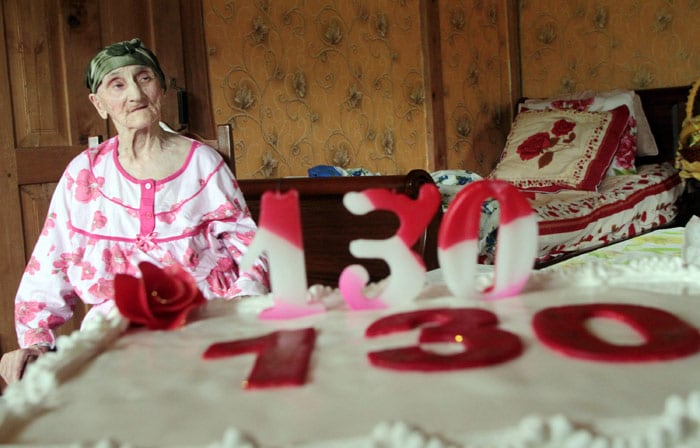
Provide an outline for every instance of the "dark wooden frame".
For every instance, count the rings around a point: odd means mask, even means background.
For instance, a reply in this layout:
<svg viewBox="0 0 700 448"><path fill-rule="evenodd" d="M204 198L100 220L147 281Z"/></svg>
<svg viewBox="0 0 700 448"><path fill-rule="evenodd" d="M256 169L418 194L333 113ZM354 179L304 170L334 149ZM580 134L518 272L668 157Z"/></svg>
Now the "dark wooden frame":
<svg viewBox="0 0 700 448"><path fill-rule="evenodd" d="M659 150L659 156L639 157L636 164L655 163L674 160L678 144L678 138L681 123L685 116L685 104L687 100L690 86L679 86L677 87L670 87L636 90L641 100L644 112Z"/></svg>
<svg viewBox="0 0 700 448"><path fill-rule="evenodd" d="M395 214L385 211L375 211L363 216L356 216L345 209L342 200L346 192L361 191L370 188L382 188L405 194L415 199L422 185L433 182L432 177L425 170L414 170L405 175L313 178L248 179L238 181L254 219L258 222L261 196L266 191L287 191L293 189L298 190L299 198L308 285L321 284L336 287L342 269L351 264L362 264L369 272L371 281L378 281L390 274L386 263L380 260L356 258L349 253L349 242L356 239L386 239L397 232L399 221ZM424 261L428 270L437 268L437 233L442 215L439 207L430 224L413 249Z"/></svg>

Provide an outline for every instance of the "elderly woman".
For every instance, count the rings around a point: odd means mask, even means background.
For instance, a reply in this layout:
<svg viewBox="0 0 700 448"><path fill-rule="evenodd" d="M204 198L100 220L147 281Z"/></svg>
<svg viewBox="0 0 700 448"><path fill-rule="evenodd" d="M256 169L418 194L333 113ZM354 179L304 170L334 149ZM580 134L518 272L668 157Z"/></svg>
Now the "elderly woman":
<svg viewBox="0 0 700 448"><path fill-rule="evenodd" d="M55 191L45 224L25 271L16 296L15 321L20 349L6 354L0 362L0 373L8 383L20 378L25 364L56 345L53 330L69 320L79 299L91 307L84 320L108 313L114 306L113 278L119 273L138 275L138 264L145 260L159 266L179 264L191 273L206 298L265 294L268 290L267 263L260 259L250 272L239 272L238 264L257 230L235 178L217 151L201 143L161 129L161 99L166 89L165 77L154 54L137 39L108 46L96 54L87 67L86 80L90 100L102 118L112 120L117 135L94 148L87 149L68 165Z"/></svg>

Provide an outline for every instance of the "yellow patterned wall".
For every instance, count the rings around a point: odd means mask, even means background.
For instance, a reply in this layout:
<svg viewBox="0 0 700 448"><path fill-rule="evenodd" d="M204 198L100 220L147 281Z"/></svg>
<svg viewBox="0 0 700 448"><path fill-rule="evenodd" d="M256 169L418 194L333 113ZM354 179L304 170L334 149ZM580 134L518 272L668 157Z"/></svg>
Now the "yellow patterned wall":
<svg viewBox="0 0 700 448"><path fill-rule="evenodd" d="M688 85L700 76L700 42L698 31L700 20L700 0L622 0L606 1L574 0L520 0L520 36L523 94L532 97L541 97L583 90L603 90L617 88L635 89L670 86Z"/></svg>
<svg viewBox="0 0 700 448"><path fill-rule="evenodd" d="M351 168L359 167L383 174L404 173L413 168L427 168L435 150L445 155L446 167L472 170L486 176L498 159L509 128L514 99L523 96L538 97L583 90L630 89L687 85L700 76L700 43L696 29L700 13L700 0L436 0L440 19L440 56L443 90L440 98L445 121L429 129L425 79L422 41L426 32L421 25L421 0L204 0L205 37L209 52L208 66L215 121L233 123L238 174L240 178L306 175L309 167L325 164ZM433 148L429 141L430 131L443 132L444 148Z"/></svg>
<svg viewBox="0 0 700 448"><path fill-rule="evenodd" d="M485 176L493 169L503 147L512 117L513 103L511 99L511 89L507 13L507 2L500 0L483 1L463 0L440 0L441 55L444 87L445 129L448 167L452 169L467 169Z"/></svg>
<svg viewBox="0 0 700 448"><path fill-rule="evenodd" d="M415 167L426 167L425 92L423 78L419 5L418 0L336 1L321 0L259 1L205 0L203 5L212 99L216 123L233 123L238 176L242 178L306 175L309 167L325 164L349 168L360 167L384 174L404 173Z"/></svg>

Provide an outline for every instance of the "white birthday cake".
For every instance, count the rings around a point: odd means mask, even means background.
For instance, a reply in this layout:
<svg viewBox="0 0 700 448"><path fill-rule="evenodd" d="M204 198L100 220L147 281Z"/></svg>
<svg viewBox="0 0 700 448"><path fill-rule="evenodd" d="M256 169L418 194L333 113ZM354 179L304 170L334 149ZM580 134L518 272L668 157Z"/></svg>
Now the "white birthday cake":
<svg viewBox="0 0 700 448"><path fill-rule="evenodd" d="M259 312L272 304L269 297L246 298L238 302L210 302L193 313L186 325L168 332L129 327L121 316L103 320L58 342L58 351L42 357L28 369L25 379L10 386L0 400L0 443L94 446L361 447L700 447L700 334L700 269L682 266L679 258L648 258L617 266L589 265L535 272L520 295L493 301L455 299L440 280L430 281L412 304L372 311L349 311L335 290L316 295L329 310L312 316L283 320L260 320ZM481 288L493 280L486 272L476 278Z"/></svg>

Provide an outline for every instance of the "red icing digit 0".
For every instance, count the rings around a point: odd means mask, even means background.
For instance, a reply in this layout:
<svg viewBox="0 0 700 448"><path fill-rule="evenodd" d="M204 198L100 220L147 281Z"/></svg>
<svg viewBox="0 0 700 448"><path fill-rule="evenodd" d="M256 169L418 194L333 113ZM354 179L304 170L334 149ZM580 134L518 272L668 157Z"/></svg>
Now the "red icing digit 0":
<svg viewBox="0 0 700 448"><path fill-rule="evenodd" d="M502 363L518 357L523 352L523 346L519 336L498 328L498 318L490 311L474 308L466 308L458 309L446 308L422 310L391 315L377 321L368 327L365 334L369 338L397 332L409 331L428 324L432 324L420 330L419 343L461 343L464 347L464 351L454 354L440 354L424 350L421 346L416 346L370 352L368 356L370 363L378 367L397 370L428 371L442 371L482 367Z"/></svg>
<svg viewBox="0 0 700 448"><path fill-rule="evenodd" d="M316 333L315 328L304 328L306 329L277 331L260 337L212 344L203 354L203 358L208 360L224 358L243 354L254 353L258 355L250 375L244 383L244 387L249 389L260 388L267 388L303 385L306 380L310 358L315 345Z"/></svg>
<svg viewBox="0 0 700 448"><path fill-rule="evenodd" d="M548 308L539 312L534 316L532 324L535 333L542 343L556 351L571 357L591 360L613 362L642 362L668 360L688 356L700 352L700 332L669 312L655 308L636 305L616 304L582 304ZM619 345L608 342L593 334L586 326L587 319L603 317L613 319L628 325L644 338L644 343L636 345Z"/></svg>

